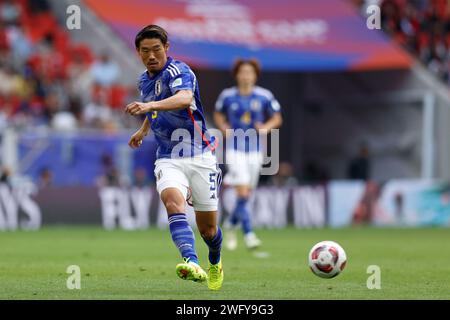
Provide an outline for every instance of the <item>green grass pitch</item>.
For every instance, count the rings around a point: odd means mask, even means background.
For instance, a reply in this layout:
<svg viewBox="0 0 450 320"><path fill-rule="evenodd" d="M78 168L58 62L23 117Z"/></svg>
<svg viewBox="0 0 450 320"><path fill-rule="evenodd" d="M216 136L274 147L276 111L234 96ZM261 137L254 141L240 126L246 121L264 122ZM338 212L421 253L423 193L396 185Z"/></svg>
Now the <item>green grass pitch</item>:
<svg viewBox="0 0 450 320"><path fill-rule="evenodd" d="M51 227L35 232L0 232L0 299L174 299L178 300L233 299L450 299L450 230L437 228L415 229L379 229L375 228L309 229L259 230L258 234L265 243L260 250L269 253L265 258L257 257L241 245L235 252L223 251L225 279L222 291L210 292L206 285L180 280L175 273L175 266L180 260L168 231L153 229L138 232L108 231L91 227ZM307 256L310 249L315 243L322 240L334 240L341 244L347 252L348 262L343 273L332 279L321 279L312 274L307 265ZM69 265L78 265L81 270L81 290L68 290L65 283L70 275L65 271ZM368 265L378 265L381 269L381 290L368 290L366 283L370 274L366 273ZM201 264L206 268L207 254L206 246L197 234L196 246L198 250Z"/></svg>

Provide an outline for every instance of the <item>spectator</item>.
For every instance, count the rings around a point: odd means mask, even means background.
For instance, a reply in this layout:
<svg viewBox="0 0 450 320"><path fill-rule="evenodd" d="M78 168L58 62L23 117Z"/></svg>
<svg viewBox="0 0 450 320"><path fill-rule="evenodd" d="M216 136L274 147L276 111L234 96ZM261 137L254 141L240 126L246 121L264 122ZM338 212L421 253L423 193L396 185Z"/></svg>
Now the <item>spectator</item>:
<svg viewBox="0 0 450 320"><path fill-rule="evenodd" d="M450 8L449 1L413 0L408 1L398 0L352 0L362 11L365 14L364 8L370 4L377 4L381 6L381 11L382 27L385 32L392 36L392 38L404 46L408 50L419 58L429 70L442 80L449 84L450 50L449 52L450 42Z"/></svg>
<svg viewBox="0 0 450 320"><path fill-rule="evenodd" d="M51 125L53 129L57 131L61 131L66 132L75 131L77 128L77 120L74 115L70 112L66 111L60 111L56 113L52 119Z"/></svg>
<svg viewBox="0 0 450 320"><path fill-rule="evenodd" d="M33 71L40 77L44 77L50 81L48 82L55 82L58 80L66 78L66 69L64 63L64 59L62 53L58 51L55 47L54 42L54 35L51 33L47 33L44 38L40 41L36 47L34 54L30 57L29 62Z"/></svg>
<svg viewBox="0 0 450 320"><path fill-rule="evenodd" d="M0 95L7 96L16 95L21 93L22 84L23 78L14 71L11 66L6 66L4 67L0 66Z"/></svg>
<svg viewBox="0 0 450 320"><path fill-rule="evenodd" d="M72 62L68 68L68 77L71 81L69 83L69 91L71 95L79 97L82 104L87 104L90 99L90 89L93 82L93 77L90 69L90 65L84 61L82 57L78 55L72 56Z"/></svg>
<svg viewBox="0 0 450 320"><path fill-rule="evenodd" d="M106 129L109 124L113 122L113 117L111 108L107 104L105 95L100 93L101 94L92 94L92 101L86 105L83 111L83 123L85 127L92 128L101 128Z"/></svg>
<svg viewBox="0 0 450 320"><path fill-rule="evenodd" d="M110 154L104 153L101 158L102 175L97 179L97 184L99 187L112 186L121 187L129 185L128 177L120 174L114 163L112 158Z"/></svg>
<svg viewBox="0 0 450 320"><path fill-rule="evenodd" d="M348 178L354 180L362 180L367 181L370 177L370 168L369 149L367 144L363 143L359 149L358 155L350 161L348 169Z"/></svg>
<svg viewBox="0 0 450 320"><path fill-rule="evenodd" d="M52 185L53 179L53 172L47 167L45 167L40 170L38 182L38 186L40 189L43 188L49 187Z"/></svg>
<svg viewBox="0 0 450 320"><path fill-rule="evenodd" d="M109 86L113 84L117 81L120 71L118 65L110 59L109 54L104 53L100 56L100 60L96 62L92 66L91 71L94 82L103 86Z"/></svg>
<svg viewBox="0 0 450 320"><path fill-rule="evenodd" d="M28 0L28 6L31 12L36 13L47 12L51 9L47 0Z"/></svg>
<svg viewBox="0 0 450 320"><path fill-rule="evenodd" d="M329 179L329 175L328 171L324 166L320 165L318 161L310 160L305 163L303 170L304 174L304 180L307 182L319 183L328 181Z"/></svg>
<svg viewBox="0 0 450 320"><path fill-rule="evenodd" d="M5 167L2 167L0 171L0 184L4 184L11 185L11 172L9 168Z"/></svg>
<svg viewBox="0 0 450 320"><path fill-rule="evenodd" d="M58 95L54 93L50 93L45 97L43 114L45 121L49 126L51 122L52 122L53 118L60 108L60 103Z"/></svg>
<svg viewBox="0 0 450 320"><path fill-rule="evenodd" d="M31 55L32 54L33 46L31 42L27 37L22 27L18 25L12 25L7 28L5 33L8 47L11 49L11 56L14 68L19 70L22 65L24 65Z"/></svg>
<svg viewBox="0 0 450 320"><path fill-rule="evenodd" d="M19 20L21 13L21 7L13 0L4 0L2 4L0 6L0 18L7 24L15 24Z"/></svg>
<svg viewBox="0 0 450 320"><path fill-rule="evenodd" d="M0 106L2 110L0 116L0 125L4 127L7 119L9 125L30 130L40 127L48 128L52 126L62 129L75 129L87 118L87 127L115 133L118 128L135 127L137 120L123 115L121 111L129 89L119 84L120 69L107 53L103 53L93 65L95 58L88 46L72 43L64 27L58 27L47 0L32 0L24 1L0 0ZM98 100L91 101L92 92L104 95ZM137 96L133 91L132 96Z"/></svg>
<svg viewBox="0 0 450 320"><path fill-rule="evenodd" d="M8 115L5 108L0 108L0 147L1 145L1 135L6 128L7 127Z"/></svg>
<svg viewBox="0 0 450 320"><path fill-rule="evenodd" d="M134 172L134 178L133 185L137 187L142 188L148 186L150 183L150 181L148 177L147 172L145 168L139 167Z"/></svg>

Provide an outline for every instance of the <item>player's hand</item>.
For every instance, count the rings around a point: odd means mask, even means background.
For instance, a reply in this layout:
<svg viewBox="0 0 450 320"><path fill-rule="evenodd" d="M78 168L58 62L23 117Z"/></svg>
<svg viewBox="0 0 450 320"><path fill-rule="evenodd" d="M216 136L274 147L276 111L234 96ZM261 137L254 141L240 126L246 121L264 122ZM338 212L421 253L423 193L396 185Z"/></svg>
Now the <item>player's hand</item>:
<svg viewBox="0 0 450 320"><path fill-rule="evenodd" d="M137 132L133 134L128 143L131 148L135 149L140 147L142 143L143 139L147 134L142 130L138 130Z"/></svg>
<svg viewBox="0 0 450 320"><path fill-rule="evenodd" d="M138 115L147 113L153 111L151 102L146 103L138 102L132 102L126 106L125 112L130 114L133 115Z"/></svg>
<svg viewBox="0 0 450 320"><path fill-rule="evenodd" d="M267 134L268 132L268 128L262 123L258 122L254 124L255 128L258 132L262 134Z"/></svg>

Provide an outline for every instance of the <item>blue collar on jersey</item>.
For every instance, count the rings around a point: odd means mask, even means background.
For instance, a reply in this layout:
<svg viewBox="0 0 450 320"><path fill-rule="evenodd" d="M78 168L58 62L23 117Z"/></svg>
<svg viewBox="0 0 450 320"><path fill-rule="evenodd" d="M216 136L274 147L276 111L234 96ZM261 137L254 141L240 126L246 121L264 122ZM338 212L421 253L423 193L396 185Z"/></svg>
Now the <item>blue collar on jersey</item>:
<svg viewBox="0 0 450 320"><path fill-rule="evenodd" d="M163 68L152 76L150 76L150 75L148 71L147 69L146 71L147 77L152 80L153 79L155 79L160 73L164 71L173 60L171 57L168 57L166 63Z"/></svg>

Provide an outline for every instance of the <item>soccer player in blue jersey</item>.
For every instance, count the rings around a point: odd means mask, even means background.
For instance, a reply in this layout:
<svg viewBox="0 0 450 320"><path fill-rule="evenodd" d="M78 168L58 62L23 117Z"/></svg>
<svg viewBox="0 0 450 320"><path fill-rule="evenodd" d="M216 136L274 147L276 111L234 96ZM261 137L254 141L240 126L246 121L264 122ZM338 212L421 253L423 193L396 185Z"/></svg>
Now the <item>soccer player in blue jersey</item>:
<svg viewBox="0 0 450 320"><path fill-rule="evenodd" d="M229 250L234 250L237 246L236 226L241 222L244 235L244 241L249 250L261 246L261 241L253 232L247 203L253 189L257 186L263 159L259 139L254 143L250 143L244 139L236 140L232 130L240 129L244 131L251 130L266 132L281 126L282 118L280 111L280 105L269 90L256 86L257 79L261 71L258 61L253 59L238 59L234 65L232 71L238 86L236 86L223 90L216 103L216 110L214 117L217 126L227 137L226 161L228 172L224 179L225 184L235 187L237 195L237 201L236 206L225 226L227 226L226 245Z"/></svg>
<svg viewBox="0 0 450 320"><path fill-rule="evenodd" d="M157 25L148 25L136 35L135 42L136 49L146 69L139 79L139 87L142 102L133 102L127 105L126 112L132 115L146 115L141 128L130 138L129 145L133 148L138 148L151 128L158 144L155 174L157 181L157 190L167 211L171 236L184 261L176 266L176 273L182 279L200 282L207 281L209 289L216 290L221 288L223 280L221 254L222 232L217 222L218 193L221 177L221 173L214 154L214 142L207 131L196 77L188 65L167 55L169 47L167 32ZM200 266L195 247L195 236L186 218L185 209L188 196L195 210L197 226L202 237L209 249L209 264L208 275Z"/></svg>

